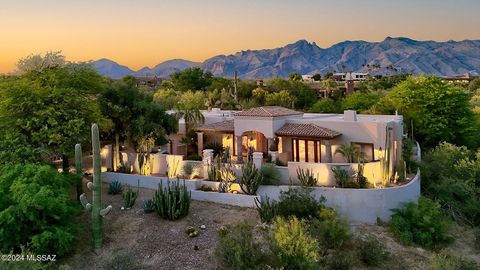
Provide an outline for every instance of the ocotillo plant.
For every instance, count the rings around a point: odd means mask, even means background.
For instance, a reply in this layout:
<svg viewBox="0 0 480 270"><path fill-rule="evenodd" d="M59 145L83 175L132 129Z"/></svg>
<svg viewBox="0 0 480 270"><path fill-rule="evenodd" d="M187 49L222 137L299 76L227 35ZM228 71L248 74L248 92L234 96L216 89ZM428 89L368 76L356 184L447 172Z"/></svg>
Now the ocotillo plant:
<svg viewBox="0 0 480 270"><path fill-rule="evenodd" d="M75 158L76 170L77 180L76 185L77 197L79 200L79 196L83 193L83 187L82 182L83 178L82 165L82 149L80 144L76 144L75 147Z"/></svg>
<svg viewBox="0 0 480 270"><path fill-rule="evenodd" d="M100 147L99 132L97 124L92 124L92 139L93 161L93 182L88 182L87 187L92 191L93 197L92 204L88 203L84 192L80 197L80 200L82 204L87 210L91 211L92 223L92 228L93 242L95 250L102 248L103 236L103 218L111 211L112 207L111 205L101 210L102 205L101 192L102 194L101 183L101 168Z"/></svg>

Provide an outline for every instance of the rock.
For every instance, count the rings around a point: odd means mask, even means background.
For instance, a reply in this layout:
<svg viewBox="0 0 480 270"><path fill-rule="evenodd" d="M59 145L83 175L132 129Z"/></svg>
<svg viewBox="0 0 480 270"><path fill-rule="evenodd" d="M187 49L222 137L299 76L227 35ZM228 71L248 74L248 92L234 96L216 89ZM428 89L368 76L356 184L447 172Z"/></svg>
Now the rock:
<svg viewBox="0 0 480 270"><path fill-rule="evenodd" d="M125 210L125 209L122 205L121 210Z"/></svg>
<svg viewBox="0 0 480 270"><path fill-rule="evenodd" d="M200 248L196 245L194 245L194 250L198 251L199 249Z"/></svg>
<svg viewBox="0 0 480 270"><path fill-rule="evenodd" d="M203 230L207 228L206 227L205 225L201 225L200 228L201 229Z"/></svg>

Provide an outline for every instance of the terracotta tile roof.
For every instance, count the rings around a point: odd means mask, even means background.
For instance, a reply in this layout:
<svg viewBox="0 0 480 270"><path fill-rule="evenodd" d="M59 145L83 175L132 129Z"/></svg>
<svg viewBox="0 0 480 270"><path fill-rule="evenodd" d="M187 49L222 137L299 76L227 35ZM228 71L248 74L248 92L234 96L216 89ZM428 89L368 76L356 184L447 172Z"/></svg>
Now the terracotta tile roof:
<svg viewBox="0 0 480 270"><path fill-rule="evenodd" d="M236 113L235 116L247 116L266 117L276 117L281 116L296 115L303 114L303 113L279 106L265 106L261 107L257 107Z"/></svg>
<svg viewBox="0 0 480 270"><path fill-rule="evenodd" d="M224 120L224 121L207 124L201 126L196 129L199 131L208 131L227 132L234 132L234 120Z"/></svg>
<svg viewBox="0 0 480 270"><path fill-rule="evenodd" d="M304 137L315 138L332 139L341 135L341 133L330 129L319 126L315 124L305 124L287 123L274 133L278 136L283 136Z"/></svg>

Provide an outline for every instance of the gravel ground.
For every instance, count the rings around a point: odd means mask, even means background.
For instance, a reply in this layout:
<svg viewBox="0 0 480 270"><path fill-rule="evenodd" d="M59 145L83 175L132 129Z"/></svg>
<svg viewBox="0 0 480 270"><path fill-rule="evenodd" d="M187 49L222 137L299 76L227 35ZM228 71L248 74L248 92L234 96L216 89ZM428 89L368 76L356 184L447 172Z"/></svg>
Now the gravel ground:
<svg viewBox="0 0 480 270"><path fill-rule="evenodd" d="M147 189L140 189L140 194L135 206L129 210L121 210L122 200L121 194L113 196L105 193L109 186L104 185L103 201L113 206L112 212L104 219L104 227L105 237L103 250L97 255L92 251L89 221L90 216L86 213L81 218L88 223L81 234L78 247L71 256L61 263L67 264L74 269L106 269L109 262L116 261L120 264L131 263L142 269L215 269L216 265L213 252L217 241L218 235L217 231L220 226L246 221L253 225L258 223L259 219L255 210L237 207L227 206L206 202L192 201L189 215L180 220L174 221L163 220L155 213L145 214L142 209L143 201L152 197L154 192ZM187 226L195 226L199 231L199 236L191 238L183 232ZM205 225L207 229L201 230L200 225ZM124 266L126 270L132 268ZM196 245L199 250L194 250Z"/></svg>

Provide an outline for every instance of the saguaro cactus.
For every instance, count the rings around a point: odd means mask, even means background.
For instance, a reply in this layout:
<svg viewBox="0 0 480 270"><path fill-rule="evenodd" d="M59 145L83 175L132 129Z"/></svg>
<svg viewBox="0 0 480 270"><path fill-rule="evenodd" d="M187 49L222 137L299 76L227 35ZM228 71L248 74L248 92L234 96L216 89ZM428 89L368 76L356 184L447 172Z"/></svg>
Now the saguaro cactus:
<svg viewBox="0 0 480 270"><path fill-rule="evenodd" d="M80 144L76 144L75 147L75 160L76 170L77 180L76 184L77 198L83 193L83 187L82 182L83 178L82 165L82 149Z"/></svg>
<svg viewBox="0 0 480 270"><path fill-rule="evenodd" d="M102 193L101 182L101 168L100 147L99 132L97 124L92 124L92 138L93 160L93 182L88 182L87 187L92 191L93 197L92 204L88 203L84 192L80 197L80 200L85 209L91 211L92 223L92 227L93 243L96 250L102 248L103 236L103 218L111 211L112 207L111 205L101 210L102 206L101 193Z"/></svg>

